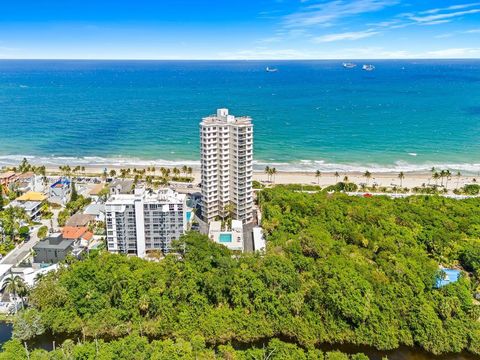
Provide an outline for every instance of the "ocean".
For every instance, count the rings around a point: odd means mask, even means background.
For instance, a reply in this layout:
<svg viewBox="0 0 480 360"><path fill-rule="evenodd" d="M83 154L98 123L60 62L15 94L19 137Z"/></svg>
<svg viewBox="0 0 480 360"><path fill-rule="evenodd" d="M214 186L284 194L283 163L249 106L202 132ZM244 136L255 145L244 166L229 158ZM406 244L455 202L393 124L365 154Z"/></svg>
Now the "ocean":
<svg viewBox="0 0 480 360"><path fill-rule="evenodd" d="M361 171L427 171L433 166L471 173L480 172L480 60L442 60L354 61L359 65L353 69L343 68L341 61L33 61L1 60L0 65L0 165L17 164L24 156L34 163L84 165L199 165L199 123L202 117L214 113L219 107L227 107L233 115L251 115L254 125L254 151L255 167L261 169L267 164L280 170ZM375 64L376 70L368 73L360 68L365 63ZM266 66L278 68L277 72L265 72Z"/></svg>

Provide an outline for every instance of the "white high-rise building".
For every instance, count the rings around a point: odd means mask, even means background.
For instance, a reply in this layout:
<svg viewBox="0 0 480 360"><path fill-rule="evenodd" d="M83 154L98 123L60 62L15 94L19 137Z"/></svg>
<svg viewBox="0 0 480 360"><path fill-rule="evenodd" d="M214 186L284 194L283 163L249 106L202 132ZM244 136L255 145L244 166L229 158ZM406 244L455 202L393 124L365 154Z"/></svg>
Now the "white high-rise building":
<svg viewBox="0 0 480 360"><path fill-rule="evenodd" d="M134 194L115 194L106 203L107 246L110 252L132 254L142 257L150 250L160 250L168 253L172 241L180 238L187 228L186 209L186 196L169 189L152 190L136 189Z"/></svg>
<svg viewBox="0 0 480 360"><path fill-rule="evenodd" d="M252 187L253 137L253 127L250 117L236 117L229 114L228 109L218 109L216 114L204 118L200 124L201 175L202 195L202 217L209 222L217 218L227 216L229 211L233 213L233 218L249 224L252 220L253 194Z"/></svg>

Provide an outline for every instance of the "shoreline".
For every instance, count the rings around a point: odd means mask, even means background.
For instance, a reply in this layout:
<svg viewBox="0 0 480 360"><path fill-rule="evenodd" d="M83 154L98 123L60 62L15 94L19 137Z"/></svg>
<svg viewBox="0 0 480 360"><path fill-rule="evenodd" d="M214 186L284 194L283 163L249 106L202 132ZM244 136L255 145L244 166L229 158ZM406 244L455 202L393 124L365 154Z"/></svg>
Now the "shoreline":
<svg viewBox="0 0 480 360"><path fill-rule="evenodd" d="M339 177L335 176L335 172L321 172L321 176L317 179L315 171L277 171L276 175L269 182L267 174L263 171L253 170L253 180L258 181L264 184L292 184L317 185L324 187L335 184L342 181L346 175L349 181L358 185L364 183L370 185L376 184L379 187L387 187L400 186L399 172L380 172L382 173L371 172L371 178L367 181L362 172L339 172ZM404 178L402 181L402 187L407 188L420 187L424 184L427 186L436 184L431 172L420 171L418 172L404 172ZM456 188L460 188L467 184L476 183L480 178L473 175L462 175L458 177L453 172L451 177L448 181L448 189L452 190ZM85 173L101 176L105 167L103 166L85 166ZM108 172L112 170L116 171L118 177L120 169L130 168L131 169L135 168L139 170L147 169L150 166L143 166L129 167L113 165L106 167ZM196 167L192 167L192 173L188 175L194 178L194 184L200 183L200 170ZM47 173L59 173L58 167L46 166ZM160 167L155 167L155 172L149 172L145 175L161 176ZM84 172L80 172L75 175L81 177ZM436 185L441 185L442 180L438 180ZM172 170L174 166L163 166ZM442 181L445 184L446 178ZM181 170L181 167L176 167Z"/></svg>

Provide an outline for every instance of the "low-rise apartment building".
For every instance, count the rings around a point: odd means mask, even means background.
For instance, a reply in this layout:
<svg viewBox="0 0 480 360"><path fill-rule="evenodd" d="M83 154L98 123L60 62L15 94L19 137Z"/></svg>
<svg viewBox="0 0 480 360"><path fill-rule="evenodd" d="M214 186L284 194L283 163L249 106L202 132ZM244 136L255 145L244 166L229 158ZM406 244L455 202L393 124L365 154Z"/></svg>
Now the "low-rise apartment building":
<svg viewBox="0 0 480 360"><path fill-rule="evenodd" d="M108 250L115 253L122 253L131 254L143 257L151 250L169 251L173 240L177 240L187 230L186 207L186 195L177 193L170 189L148 190L140 188L135 190L134 194L120 194L112 195L106 204L105 208L107 232L107 242Z"/></svg>

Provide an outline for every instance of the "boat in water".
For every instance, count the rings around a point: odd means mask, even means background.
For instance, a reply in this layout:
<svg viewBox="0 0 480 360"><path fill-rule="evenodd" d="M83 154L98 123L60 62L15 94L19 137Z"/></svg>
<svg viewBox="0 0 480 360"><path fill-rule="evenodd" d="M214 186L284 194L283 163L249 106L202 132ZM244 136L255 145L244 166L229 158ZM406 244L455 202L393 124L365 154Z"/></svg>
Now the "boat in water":
<svg viewBox="0 0 480 360"><path fill-rule="evenodd" d="M277 72L278 70L277 68L267 67L266 66L266 71L269 72Z"/></svg>
<svg viewBox="0 0 480 360"><path fill-rule="evenodd" d="M344 68L355 68L357 65L354 63L349 62L345 62L342 64Z"/></svg>
<svg viewBox="0 0 480 360"><path fill-rule="evenodd" d="M371 71L375 70L375 66L370 64L364 64L362 67L363 70L367 71Z"/></svg>

